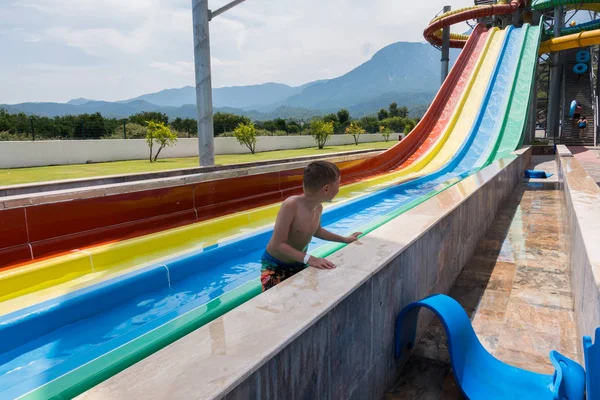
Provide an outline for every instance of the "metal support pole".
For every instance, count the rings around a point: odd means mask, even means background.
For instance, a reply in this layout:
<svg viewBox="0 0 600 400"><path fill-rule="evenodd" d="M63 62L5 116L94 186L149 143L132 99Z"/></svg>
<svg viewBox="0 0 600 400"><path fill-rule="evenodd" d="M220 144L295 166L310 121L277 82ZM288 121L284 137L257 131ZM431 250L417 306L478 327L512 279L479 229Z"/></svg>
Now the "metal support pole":
<svg viewBox="0 0 600 400"><path fill-rule="evenodd" d="M450 26L443 28L442 44L442 48L441 50L442 54L441 59L441 82L442 85L448 75L449 69L449 61L450 39ZM444 6L443 11L444 14L451 11L451 6Z"/></svg>
<svg viewBox="0 0 600 400"><path fill-rule="evenodd" d="M548 115L547 120L548 135L556 144L559 128L559 122L561 118L560 112L561 96L561 86L562 68L560 55L559 51L551 54L550 88L549 89ZM554 10L554 37L560 37L560 31L564 22L564 6L557 6Z"/></svg>
<svg viewBox="0 0 600 400"><path fill-rule="evenodd" d="M126 130L126 120L123 120L123 129L124 139L127 139Z"/></svg>
<svg viewBox="0 0 600 400"><path fill-rule="evenodd" d="M208 0L192 0L192 10L194 45L195 77L196 81L196 103L198 119L198 141L200 164L202 166L210 166L214 165L214 141L211 72L210 51L209 24L209 17Z"/></svg>
<svg viewBox="0 0 600 400"><path fill-rule="evenodd" d="M230 3L220 8L213 12L209 12L209 20L211 20L215 17L238 5L245 1L246 0L235 0Z"/></svg>
<svg viewBox="0 0 600 400"><path fill-rule="evenodd" d="M34 118L32 117L31 116L30 120L32 136L32 141L35 141L35 135L34 122Z"/></svg>

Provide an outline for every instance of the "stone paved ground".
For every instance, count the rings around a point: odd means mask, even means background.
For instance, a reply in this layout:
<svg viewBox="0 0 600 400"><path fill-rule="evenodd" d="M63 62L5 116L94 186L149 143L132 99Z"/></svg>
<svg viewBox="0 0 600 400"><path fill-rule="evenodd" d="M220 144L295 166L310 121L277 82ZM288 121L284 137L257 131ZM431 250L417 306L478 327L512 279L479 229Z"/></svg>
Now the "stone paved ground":
<svg viewBox="0 0 600 400"><path fill-rule="evenodd" d="M600 186L600 148L573 147L569 147L569 149L574 155L579 162L586 171L596 182Z"/></svg>
<svg viewBox="0 0 600 400"><path fill-rule="evenodd" d="M450 295L461 303L470 316L475 330L484 347L502 361L537 372L550 374L554 370L548 358L549 351L554 349L581 363L575 327L564 235L560 228L563 221L561 192L556 188L556 177L545 183L538 180L521 182L498 212L495 222L480 243L451 290ZM387 400L463 399L451 373L445 333L439 320L434 319L412 354L394 388L386 396ZM529 168L556 173L556 165L552 156L535 156Z"/></svg>

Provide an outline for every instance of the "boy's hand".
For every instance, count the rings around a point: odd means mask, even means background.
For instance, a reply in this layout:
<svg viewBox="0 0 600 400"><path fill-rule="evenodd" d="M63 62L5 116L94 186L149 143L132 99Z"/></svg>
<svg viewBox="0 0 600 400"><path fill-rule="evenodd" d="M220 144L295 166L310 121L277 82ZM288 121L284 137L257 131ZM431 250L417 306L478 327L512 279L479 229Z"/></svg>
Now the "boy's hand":
<svg viewBox="0 0 600 400"><path fill-rule="evenodd" d="M345 238L345 243L352 243L359 239L357 238L362 235L362 232L356 232Z"/></svg>
<svg viewBox="0 0 600 400"><path fill-rule="evenodd" d="M331 262L323 258L318 258L311 256L308 261L308 265L315 268L320 269L333 269L337 267Z"/></svg>

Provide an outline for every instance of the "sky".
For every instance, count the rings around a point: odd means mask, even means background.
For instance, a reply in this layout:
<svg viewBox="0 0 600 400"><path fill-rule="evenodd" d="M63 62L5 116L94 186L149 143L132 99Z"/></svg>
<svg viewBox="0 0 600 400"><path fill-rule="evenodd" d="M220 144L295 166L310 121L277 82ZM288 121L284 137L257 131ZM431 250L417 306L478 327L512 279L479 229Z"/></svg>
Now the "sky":
<svg viewBox="0 0 600 400"><path fill-rule="evenodd" d="M32 101L64 102L78 97L110 101L122 100L165 89L194 85L193 46L191 0L0 0L0 103L11 104ZM249 0L215 18L210 24L212 75L213 87L218 87L278 82L294 86L318 79L336 78L370 59L378 49L398 41L423 41L422 32L427 23L449 2L454 9L473 5L472 0L432 0L411 2L402 0ZM226 4L230 0L209 0L209 7L214 10ZM455 27L452 32L464 32L468 27L464 25Z"/></svg>

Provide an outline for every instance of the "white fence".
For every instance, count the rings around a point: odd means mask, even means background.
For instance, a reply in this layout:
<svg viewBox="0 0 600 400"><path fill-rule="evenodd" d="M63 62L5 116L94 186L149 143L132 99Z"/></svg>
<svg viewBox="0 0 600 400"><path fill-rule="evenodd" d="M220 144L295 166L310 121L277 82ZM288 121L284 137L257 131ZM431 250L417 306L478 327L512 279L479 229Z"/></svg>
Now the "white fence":
<svg viewBox="0 0 600 400"><path fill-rule="evenodd" d="M115 139L113 140L90 140L76 141L72 140L23 142L0 141L0 168L12 168L55 165L82 164L86 163L144 159L148 159L149 151L144 139ZM316 147L314 138L310 136L275 136L271 137L258 137L256 152ZM193 157L198 155L197 139L180 138L174 147L164 148L159 158ZM215 138L215 154L237 154L250 153L247 148L239 144L235 138ZM353 144L354 140L351 135L333 135L326 145L338 145ZM379 134L365 134L360 137L360 143L383 141L383 136ZM398 141L398 134L393 134L389 139Z"/></svg>

